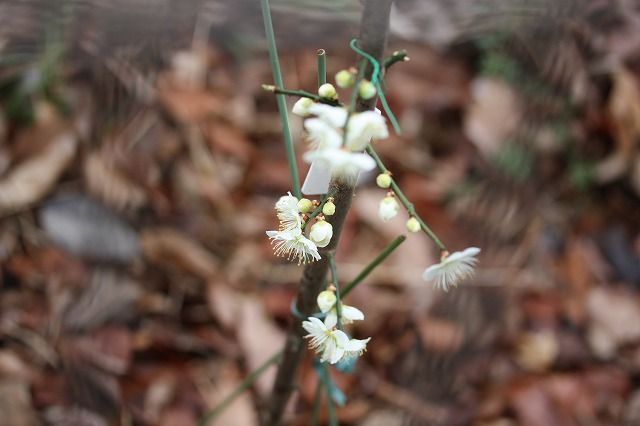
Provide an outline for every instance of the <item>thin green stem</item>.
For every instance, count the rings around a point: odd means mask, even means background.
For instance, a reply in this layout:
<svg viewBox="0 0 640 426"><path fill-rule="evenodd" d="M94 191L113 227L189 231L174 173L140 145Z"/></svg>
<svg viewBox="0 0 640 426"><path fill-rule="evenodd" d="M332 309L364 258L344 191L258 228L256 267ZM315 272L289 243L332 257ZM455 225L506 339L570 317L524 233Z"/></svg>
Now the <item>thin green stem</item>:
<svg viewBox="0 0 640 426"><path fill-rule="evenodd" d="M215 407L203 416L198 423L198 426L205 426L211 420L212 420L219 415L240 395L245 391L250 388L257 379L272 365L279 361L282 355L283 351L278 351L255 370L248 375L245 380L238 385L231 394L230 394Z"/></svg>
<svg viewBox="0 0 640 426"><path fill-rule="evenodd" d="M407 236L401 235L397 237L379 253L377 257L366 266L348 285L343 288L342 293L342 298L346 297L357 285L361 282L383 261L402 243L405 241L406 237Z"/></svg>
<svg viewBox="0 0 640 426"><path fill-rule="evenodd" d="M331 392L332 386L328 371L326 364L322 363L321 366L322 372L321 377L324 387L326 394L329 425L332 426L338 426L338 422L335 410L334 402L332 398Z"/></svg>
<svg viewBox="0 0 640 426"><path fill-rule="evenodd" d="M281 95L302 97L311 99L317 102L322 103L333 106L340 106L340 101L324 98L310 92L302 90L287 89L266 84L262 86L264 90L275 93L277 95Z"/></svg>
<svg viewBox="0 0 640 426"><path fill-rule="evenodd" d="M283 94L277 94L276 99L280 118L282 126L283 137L292 184L292 192L297 198L301 198L301 192L294 147L289 126L286 102ZM270 61L275 85L278 87L284 87L278 57L274 31L270 11L269 0L261 0L261 6L264 26L267 39Z"/></svg>
<svg viewBox="0 0 640 426"><path fill-rule="evenodd" d="M321 380L318 380L315 393L312 411L311 416L311 426L317 426L319 421L319 414L322 392L323 384Z"/></svg>
<svg viewBox="0 0 640 426"><path fill-rule="evenodd" d="M446 251L446 247L424 221L417 213L414 206L407 198L397 184L394 178L391 178L391 183L390 187L409 214L417 219L420 224L421 228L434 242L442 251ZM373 147L370 144L366 149L367 153L373 158L376 163L379 170L383 173L389 173L389 171L381 160Z"/></svg>
<svg viewBox="0 0 640 426"><path fill-rule="evenodd" d="M328 258L331 274L333 284L335 288L336 300L335 306L337 319L337 328L342 330L342 320L341 313L342 315L341 297L340 288L338 279L336 263L334 257L333 253L328 253Z"/></svg>
<svg viewBox="0 0 640 426"><path fill-rule="evenodd" d="M317 54L317 67L318 83L318 87L326 83L326 51L323 49L318 49Z"/></svg>
<svg viewBox="0 0 640 426"><path fill-rule="evenodd" d="M404 62L409 61L409 57L405 49L400 51L396 51L392 53L389 57L385 58L384 63L384 67L387 71L390 67L399 62Z"/></svg>

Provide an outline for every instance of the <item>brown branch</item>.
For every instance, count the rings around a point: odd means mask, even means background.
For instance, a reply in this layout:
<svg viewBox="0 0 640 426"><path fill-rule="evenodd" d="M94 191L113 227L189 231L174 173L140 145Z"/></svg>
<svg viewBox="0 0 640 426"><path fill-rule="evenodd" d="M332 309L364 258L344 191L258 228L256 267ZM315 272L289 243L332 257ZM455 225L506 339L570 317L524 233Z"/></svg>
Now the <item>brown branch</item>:
<svg viewBox="0 0 640 426"><path fill-rule="evenodd" d="M296 309L304 316L309 316L316 311L316 297L324 287L328 270L328 253L334 254L339 241L340 235L354 192L355 182L333 179L330 184L329 192L333 194L336 213L326 219L333 227L333 236L329 246L319 250L322 260L307 265L301 280ZM279 365L271 397L268 403L262 424L266 426L277 426L282 424L283 412L293 390L298 366L304 352L305 345L303 339L304 331L299 319L293 318L284 350L283 357ZM382 62L387 37L391 4L393 0L366 0L363 11L359 41L359 47ZM357 111L372 110L377 101L375 97L369 100L358 100ZM372 67L367 65L365 76L371 78Z"/></svg>

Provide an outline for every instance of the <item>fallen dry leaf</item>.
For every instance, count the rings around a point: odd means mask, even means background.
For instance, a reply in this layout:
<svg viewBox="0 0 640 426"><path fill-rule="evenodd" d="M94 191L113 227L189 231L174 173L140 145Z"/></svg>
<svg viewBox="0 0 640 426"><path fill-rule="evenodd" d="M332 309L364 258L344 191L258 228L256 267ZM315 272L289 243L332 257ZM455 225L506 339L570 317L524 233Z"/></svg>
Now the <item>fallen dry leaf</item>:
<svg viewBox="0 0 640 426"><path fill-rule="evenodd" d="M196 383L205 401L207 409L211 409L215 407L237 388L243 378L239 370L234 363L226 361L216 365L210 365L206 367L199 367L194 373ZM206 423L209 426L224 426L228 425L241 426L254 426L258 424L258 418L253 406L251 395L249 392L245 392L240 395L218 416L214 419Z"/></svg>
<svg viewBox="0 0 640 426"><path fill-rule="evenodd" d="M496 153L500 148L517 130L522 119L522 110L521 101L515 91L503 81L491 78L478 77L471 84L473 102L469 108L465 117L464 129L466 134L484 156L488 157Z"/></svg>
<svg viewBox="0 0 640 426"><path fill-rule="evenodd" d="M77 141L74 134L67 132L55 137L47 147L37 154L14 167L7 176L0 180L0 216L27 208L39 201L48 193L74 157L76 151Z"/></svg>
<svg viewBox="0 0 640 426"><path fill-rule="evenodd" d="M215 278L217 270L218 261L212 254L196 241L184 234L170 228L145 229L141 235L141 245L144 256L151 262L159 266L168 265L176 265L188 272L205 280Z"/></svg>

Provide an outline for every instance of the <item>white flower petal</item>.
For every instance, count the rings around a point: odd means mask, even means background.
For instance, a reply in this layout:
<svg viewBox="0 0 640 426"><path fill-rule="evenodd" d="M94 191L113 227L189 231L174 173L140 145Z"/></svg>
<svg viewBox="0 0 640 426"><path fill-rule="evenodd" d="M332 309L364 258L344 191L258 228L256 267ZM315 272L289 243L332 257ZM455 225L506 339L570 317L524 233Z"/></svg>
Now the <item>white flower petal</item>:
<svg viewBox="0 0 640 426"><path fill-rule="evenodd" d="M335 312L336 311L330 311L327 315L324 322L325 325L329 330L337 325L337 316Z"/></svg>
<svg viewBox="0 0 640 426"><path fill-rule="evenodd" d="M364 320L364 316L363 312L358 309L354 307L342 304L341 307L341 314L343 323L348 324L354 321L359 320Z"/></svg>
<svg viewBox="0 0 640 426"><path fill-rule="evenodd" d="M440 288L447 292L450 286L455 286L463 279L473 275L475 266L477 262L476 255L481 252L479 248L472 247L460 252L455 252L442 259L440 263L431 266L426 269L423 274L423 279L429 281L433 281L436 288Z"/></svg>
<svg viewBox="0 0 640 426"><path fill-rule="evenodd" d="M372 111L367 111L353 115L349 120L347 129L346 146L350 151L360 151L364 150L371 140L386 139L389 135L385 118L378 114Z"/></svg>
<svg viewBox="0 0 640 426"><path fill-rule="evenodd" d="M309 107L309 112L317 116L331 126L335 128L343 128L347 118L347 110L341 107L336 107L320 103L316 103Z"/></svg>
<svg viewBox="0 0 640 426"><path fill-rule="evenodd" d="M342 144L342 137L337 130L323 120L316 118L305 119L304 126L308 133L308 137L312 148L316 149L335 148L339 148Z"/></svg>

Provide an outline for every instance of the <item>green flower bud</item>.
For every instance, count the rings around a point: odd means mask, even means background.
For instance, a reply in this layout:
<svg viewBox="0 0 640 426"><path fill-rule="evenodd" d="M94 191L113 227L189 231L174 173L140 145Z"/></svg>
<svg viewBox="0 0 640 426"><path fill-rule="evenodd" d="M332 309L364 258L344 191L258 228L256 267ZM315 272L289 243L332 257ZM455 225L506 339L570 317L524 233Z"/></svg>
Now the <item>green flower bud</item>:
<svg viewBox="0 0 640 426"><path fill-rule="evenodd" d="M415 233L420 231L421 230L421 226L418 220L414 217L410 217L407 221L406 223L406 227L409 232Z"/></svg>
<svg viewBox="0 0 640 426"><path fill-rule="evenodd" d="M322 211L324 215L329 216L333 215L335 212L336 207L334 203L331 201L327 201L324 205Z"/></svg>
<svg viewBox="0 0 640 426"><path fill-rule="evenodd" d="M318 90L318 94L323 98L330 99L337 99L337 93L335 88L332 84L328 83L324 83L326 84L321 85Z"/></svg>
<svg viewBox="0 0 640 426"><path fill-rule="evenodd" d="M297 205L299 212L303 213L307 213L312 210L313 206L313 204L311 200L304 198L303 198L298 201Z"/></svg>
<svg viewBox="0 0 640 426"><path fill-rule="evenodd" d="M359 96L363 99L367 100L372 98L376 95L377 91L376 88L370 81L366 80L362 80L360 83L358 88L359 92Z"/></svg>
<svg viewBox="0 0 640 426"><path fill-rule="evenodd" d="M389 188L391 184L392 180L390 175L387 173L380 173L376 178L376 184L381 188Z"/></svg>
<svg viewBox="0 0 640 426"><path fill-rule="evenodd" d="M336 84L341 88L347 88L352 87L356 80L356 76L351 72L344 69L335 74L335 78Z"/></svg>

